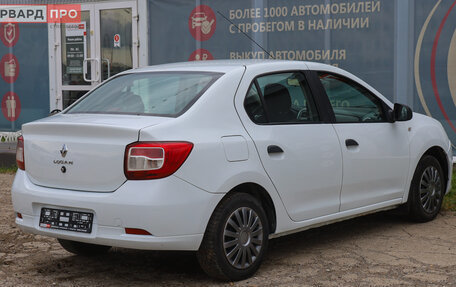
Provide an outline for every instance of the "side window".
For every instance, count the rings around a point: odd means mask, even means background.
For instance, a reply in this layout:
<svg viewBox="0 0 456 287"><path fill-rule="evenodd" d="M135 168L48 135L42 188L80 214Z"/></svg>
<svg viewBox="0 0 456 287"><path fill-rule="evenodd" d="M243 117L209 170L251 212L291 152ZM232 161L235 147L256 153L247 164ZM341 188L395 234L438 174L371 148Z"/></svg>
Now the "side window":
<svg viewBox="0 0 456 287"><path fill-rule="evenodd" d="M255 123L267 123L267 121L262 103L260 97L260 96L256 88L255 84L252 84L244 101L244 107L251 120Z"/></svg>
<svg viewBox="0 0 456 287"><path fill-rule="evenodd" d="M259 115L258 111L254 116L252 109L247 107L247 104L251 102L252 94L259 95L258 102L261 106L261 114L266 115L265 119L270 123L295 123L318 122L319 120L315 105L312 100L310 91L302 73L289 72L291 73L283 73L264 76L256 79L256 83L259 88L259 92L253 84L244 103L247 112L252 120L259 123L252 118Z"/></svg>
<svg viewBox="0 0 456 287"><path fill-rule="evenodd" d="M337 75L324 72L319 72L319 78L327 94L336 117L336 122L341 123L372 122L386 122L386 117L382 102L368 90L360 85L347 78Z"/></svg>

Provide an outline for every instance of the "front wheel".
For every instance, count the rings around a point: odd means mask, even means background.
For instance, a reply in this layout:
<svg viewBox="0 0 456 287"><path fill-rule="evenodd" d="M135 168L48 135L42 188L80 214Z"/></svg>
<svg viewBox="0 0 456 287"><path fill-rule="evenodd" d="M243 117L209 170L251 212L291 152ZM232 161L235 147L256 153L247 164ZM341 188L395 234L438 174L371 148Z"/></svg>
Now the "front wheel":
<svg viewBox="0 0 456 287"><path fill-rule="evenodd" d="M426 222L434 219L440 211L442 205L446 184L444 178L443 171L438 161L432 156L427 155L423 157L419 162L412 181L409 193L409 209L411 218L419 222Z"/></svg>
<svg viewBox="0 0 456 287"><path fill-rule="evenodd" d="M244 193L233 193L223 200L214 212L208 224L204 238L197 255L199 263L205 272L210 276L219 279L236 281L248 278L256 272L260 265L263 257L267 249L268 243L269 230L267 218L263 209L259 201L251 195Z"/></svg>

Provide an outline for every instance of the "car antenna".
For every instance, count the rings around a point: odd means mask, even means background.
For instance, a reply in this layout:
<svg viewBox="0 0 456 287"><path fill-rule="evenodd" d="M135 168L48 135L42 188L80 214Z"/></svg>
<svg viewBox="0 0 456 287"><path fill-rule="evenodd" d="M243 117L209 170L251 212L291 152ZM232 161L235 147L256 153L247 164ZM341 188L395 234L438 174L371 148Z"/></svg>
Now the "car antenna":
<svg viewBox="0 0 456 287"><path fill-rule="evenodd" d="M270 52L265 49L258 43L247 34L244 32L235 24L230 20L223 14L219 11L217 9L217 13L219 14L226 20L234 26L243 34L249 39L253 42L259 47L270 57L274 59L276 58L270 53Z"/></svg>

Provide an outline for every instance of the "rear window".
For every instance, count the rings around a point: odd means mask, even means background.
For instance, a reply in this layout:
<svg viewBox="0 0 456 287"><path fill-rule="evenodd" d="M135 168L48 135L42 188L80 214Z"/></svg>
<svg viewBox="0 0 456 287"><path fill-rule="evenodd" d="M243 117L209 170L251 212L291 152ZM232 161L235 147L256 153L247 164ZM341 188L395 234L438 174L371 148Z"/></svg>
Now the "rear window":
<svg viewBox="0 0 456 287"><path fill-rule="evenodd" d="M185 112L222 74L218 73L200 72L152 72L148 73L138 73L128 74L116 77L102 85L85 96L79 101L69 108L65 113L93 113L116 114L127 114L146 115L175 117Z"/></svg>

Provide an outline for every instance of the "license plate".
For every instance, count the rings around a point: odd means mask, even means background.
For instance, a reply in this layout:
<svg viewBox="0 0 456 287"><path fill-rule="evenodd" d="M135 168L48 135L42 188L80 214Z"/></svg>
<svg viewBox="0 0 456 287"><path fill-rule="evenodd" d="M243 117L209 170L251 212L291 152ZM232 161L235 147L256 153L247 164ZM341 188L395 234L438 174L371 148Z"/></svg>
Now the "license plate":
<svg viewBox="0 0 456 287"><path fill-rule="evenodd" d="M46 208L42 208L40 218L40 227L45 228L64 230L78 232L87 233L91 233L92 229L93 219L93 213L85 212L80 212L60 209Z"/></svg>

